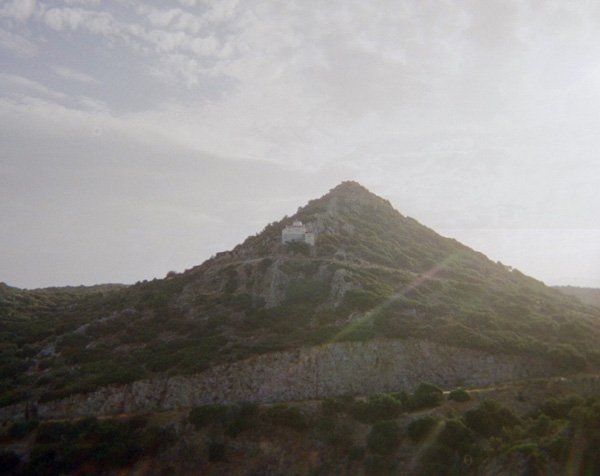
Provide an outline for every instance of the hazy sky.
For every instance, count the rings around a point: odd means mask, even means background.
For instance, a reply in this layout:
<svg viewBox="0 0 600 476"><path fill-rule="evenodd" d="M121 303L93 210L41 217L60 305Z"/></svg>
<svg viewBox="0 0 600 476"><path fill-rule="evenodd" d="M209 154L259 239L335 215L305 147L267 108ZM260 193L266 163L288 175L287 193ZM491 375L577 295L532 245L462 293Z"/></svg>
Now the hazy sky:
<svg viewBox="0 0 600 476"><path fill-rule="evenodd" d="M594 0L380 0L176 0L0 0L0 281L24 288L116 282L129 283L191 268L218 251L227 250L345 180L355 180L389 201L403 214L549 284L600 285L600 3Z"/></svg>

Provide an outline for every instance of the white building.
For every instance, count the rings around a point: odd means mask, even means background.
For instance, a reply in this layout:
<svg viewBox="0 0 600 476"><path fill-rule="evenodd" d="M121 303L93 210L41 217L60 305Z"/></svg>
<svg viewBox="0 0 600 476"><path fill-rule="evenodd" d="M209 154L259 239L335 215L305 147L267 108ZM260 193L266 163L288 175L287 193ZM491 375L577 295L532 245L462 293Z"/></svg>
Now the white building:
<svg viewBox="0 0 600 476"><path fill-rule="evenodd" d="M286 227L282 232L282 242L283 244L291 242L304 242L310 245L315 245L315 235L311 232L307 232L306 227L301 221L296 221L291 225Z"/></svg>

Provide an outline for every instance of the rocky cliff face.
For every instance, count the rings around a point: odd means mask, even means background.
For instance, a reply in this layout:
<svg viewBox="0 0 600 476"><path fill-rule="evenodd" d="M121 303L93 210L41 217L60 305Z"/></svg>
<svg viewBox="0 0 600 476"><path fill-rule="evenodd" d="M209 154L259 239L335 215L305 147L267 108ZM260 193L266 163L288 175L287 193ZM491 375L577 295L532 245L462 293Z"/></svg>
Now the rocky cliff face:
<svg viewBox="0 0 600 476"><path fill-rule="evenodd" d="M192 407L204 404L242 401L275 402L322 398L347 393L363 394L413 389L421 382L429 382L445 387L464 385L486 385L514 379L549 376L555 373L553 368L540 359L493 354L414 340L398 341L379 340L364 342L347 342L257 356L239 362L214 367L207 371L196 375L138 381L128 385L107 387L90 394L74 396L66 399L38 404L36 410L40 418L104 415L142 411L158 411ZM25 411L25 403L0 409L0 419L5 420L22 417Z"/></svg>

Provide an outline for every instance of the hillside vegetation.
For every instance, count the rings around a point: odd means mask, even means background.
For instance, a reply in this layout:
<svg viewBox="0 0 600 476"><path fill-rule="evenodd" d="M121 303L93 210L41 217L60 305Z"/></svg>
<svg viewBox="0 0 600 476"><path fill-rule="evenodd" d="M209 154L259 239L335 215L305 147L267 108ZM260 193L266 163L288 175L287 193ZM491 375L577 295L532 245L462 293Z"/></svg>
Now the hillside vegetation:
<svg viewBox="0 0 600 476"><path fill-rule="evenodd" d="M587 304L595 306L600 308L600 289L590 288L586 288L570 286L555 286L554 288L565 294L579 298L583 302Z"/></svg>
<svg viewBox="0 0 600 476"><path fill-rule="evenodd" d="M597 448L600 443L600 398L571 392L572 382L538 380L518 384L508 388L468 389L457 388L446 394L432 384L422 383L413 392L381 393L363 396L341 395L327 400L267 405L240 403L225 405L206 405L187 411L132 415L103 419L92 417L70 420L40 422L34 419L15 422L0 429L0 474L25 475L95 474L100 475L134 474L180 476L201 474L214 475L320 475L491 476L501 474L528 476L590 475L600 472Z"/></svg>
<svg viewBox="0 0 600 476"><path fill-rule="evenodd" d="M182 273L170 273L164 279L127 286L46 289L27 291L0 284L0 406L26 400L47 401L117 383L124 383L152 376L202 372L211 365L238 360L255 354L328 342L381 338L396 339L415 338L501 353L542 356L566 372L597 368L600 363L600 311L488 258L401 215L387 202L353 182L345 182L321 198L310 202L293 216L272 224L234 249ZM309 225L316 232L316 247L300 243L281 245L281 231L295 219Z"/></svg>

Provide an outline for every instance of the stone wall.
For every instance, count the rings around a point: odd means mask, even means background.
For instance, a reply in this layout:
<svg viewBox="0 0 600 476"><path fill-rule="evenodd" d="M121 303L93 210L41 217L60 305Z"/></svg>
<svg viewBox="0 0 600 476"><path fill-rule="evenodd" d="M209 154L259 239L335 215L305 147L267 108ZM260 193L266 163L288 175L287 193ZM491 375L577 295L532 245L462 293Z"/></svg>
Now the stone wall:
<svg viewBox="0 0 600 476"><path fill-rule="evenodd" d="M515 379L549 376L555 374L550 366L542 360L520 356L494 355L484 352L441 345L425 341L409 340L375 340L364 342L346 342L256 356L239 362L214 367L200 374L159 379L144 380L121 386L110 386L95 392L36 405L38 418L89 416L195 407L204 404L242 401L267 402L279 402L328 397L346 393L363 394L414 389L420 382L428 382L444 387L484 385ZM25 411L25 403L0 409L0 420L22 418Z"/></svg>

